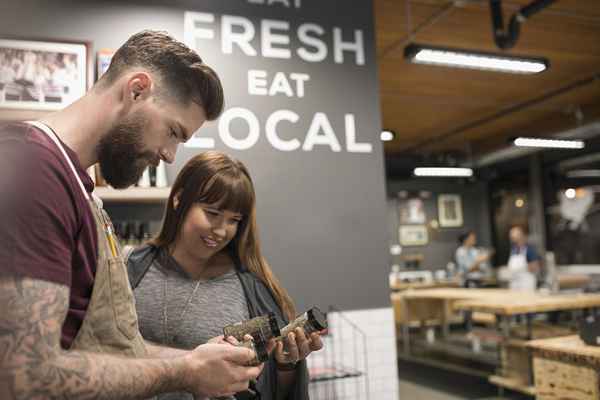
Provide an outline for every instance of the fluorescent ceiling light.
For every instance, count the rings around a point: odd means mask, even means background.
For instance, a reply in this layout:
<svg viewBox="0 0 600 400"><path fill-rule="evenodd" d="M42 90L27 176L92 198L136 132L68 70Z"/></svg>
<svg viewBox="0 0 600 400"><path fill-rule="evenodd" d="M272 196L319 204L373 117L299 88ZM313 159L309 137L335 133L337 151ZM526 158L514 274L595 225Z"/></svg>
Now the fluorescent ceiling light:
<svg viewBox="0 0 600 400"><path fill-rule="evenodd" d="M550 66L547 58L516 56L499 53L491 53L457 49L410 44L405 49L405 58L414 63L473 69L521 74L533 74L541 72L545 70Z"/></svg>
<svg viewBox="0 0 600 400"><path fill-rule="evenodd" d="M424 177L471 177L473 174L473 170L470 168L441 167L440 167L419 167L414 169L414 175Z"/></svg>
<svg viewBox="0 0 600 400"><path fill-rule="evenodd" d="M581 140L564 140L552 139L530 138L520 137L514 140L514 145L521 147L531 147L550 148L573 149L581 149L585 147L585 143Z"/></svg>
<svg viewBox="0 0 600 400"><path fill-rule="evenodd" d="M383 130L380 135L380 139L385 142L390 141L391 141L395 138L395 134L393 131L387 130Z"/></svg>
<svg viewBox="0 0 600 400"><path fill-rule="evenodd" d="M600 169L582 169L578 170L574 170L566 172L566 177L571 178L600 178Z"/></svg>

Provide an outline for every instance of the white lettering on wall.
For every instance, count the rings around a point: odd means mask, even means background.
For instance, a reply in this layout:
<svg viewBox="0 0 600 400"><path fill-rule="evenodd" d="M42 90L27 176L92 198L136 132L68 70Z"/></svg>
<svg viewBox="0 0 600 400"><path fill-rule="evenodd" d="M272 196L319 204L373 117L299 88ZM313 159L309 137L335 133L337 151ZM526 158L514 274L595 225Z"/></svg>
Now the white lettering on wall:
<svg viewBox="0 0 600 400"><path fill-rule="evenodd" d="M344 59L343 54L344 51L352 51L356 53L356 65L364 65L365 63L364 45L363 40L363 35L361 30L355 30L355 37L354 42L343 42L342 37L342 29L337 27L333 28L334 36L334 59L336 63L343 63Z"/></svg>
<svg viewBox="0 0 600 400"><path fill-rule="evenodd" d="M267 87L266 89L267 82L266 78L267 76L267 72L263 70L248 70L248 93L251 95L267 95Z"/></svg>
<svg viewBox="0 0 600 400"><path fill-rule="evenodd" d="M290 7L290 4L288 0L269 0L268 3L268 5L270 5L278 3L282 3L284 6L289 7Z"/></svg>
<svg viewBox="0 0 600 400"><path fill-rule="evenodd" d="M312 23L305 23L292 27L292 23L284 20L249 18L243 16L223 15L195 12L184 12L184 32L185 42L194 49L206 48L204 41L220 41L220 49L223 55L229 55L289 60L295 58L312 63L322 62L328 59L335 64L346 64L365 65L365 52L363 31L358 29L345 32L339 27L325 27ZM233 107L224 112L218 123L217 130L218 138L194 137L187 143L186 147L209 149L217 146L215 142L220 139L225 147L236 150L248 150L257 144L262 134L270 146L279 151L329 151L337 153L342 151L342 140L348 153L373 153L373 143L359 142L355 114L345 113L342 122L337 114L334 125L327 114L316 111L310 120L303 120L298 112L286 109L275 110L263 120L252 110L240 107ZM304 98L312 77L307 73L278 71L265 67L266 69L247 69L247 94L254 96L279 96ZM251 4L300 8L300 0L246 0ZM340 129L343 123L344 132L337 136L334 126ZM294 136L299 132L304 132L304 138Z"/></svg>
<svg viewBox="0 0 600 400"><path fill-rule="evenodd" d="M251 46L250 41L255 37L255 30L254 26L250 20L243 17L224 15L221 20L221 30L222 52L226 54L231 54L233 51L233 46L234 42L247 56L256 56L257 54L256 50ZM234 32L234 28L241 28L241 32Z"/></svg>
<svg viewBox="0 0 600 400"><path fill-rule="evenodd" d="M289 35L277 34L273 33L274 30L287 31L289 30L289 23L284 21L270 20L266 19L261 22L261 48L263 57L288 59L291 58L291 51L287 48L277 48L273 47L274 44L289 45L290 41Z"/></svg>
<svg viewBox="0 0 600 400"><path fill-rule="evenodd" d="M302 147L304 151L312 151L315 145L326 145L330 146L332 151L337 152L341 152L341 147L333 129L327 117L324 113L316 113L309 128L305 141ZM319 134L321 132L324 134Z"/></svg>
<svg viewBox="0 0 600 400"><path fill-rule="evenodd" d="M246 0L249 1L247 2L252 4L271 5L275 4L280 3L288 8L292 6L292 5L289 0L266 0L268 1L262 0ZM301 7L301 0L294 0L293 5L296 9Z"/></svg>
<svg viewBox="0 0 600 400"><path fill-rule="evenodd" d="M355 118L353 114L346 114L345 117L346 146L348 152L355 153L372 153L372 143L356 143L356 135Z"/></svg>
<svg viewBox="0 0 600 400"><path fill-rule="evenodd" d="M313 47L316 51L312 52L304 47L300 47L297 51L298 56L305 61L310 62L320 62L326 59L328 52L326 44L320 39L309 35L309 33L314 33L322 37L325 32L324 29L320 26L316 24L307 23L301 25L298 29L298 35L299 39L302 43Z"/></svg>
<svg viewBox="0 0 600 400"><path fill-rule="evenodd" d="M293 151L298 149L301 145L299 139L294 139L287 141L282 140L277 133L277 126L279 122L284 120L295 123L299 120L299 116L291 110L279 110L276 111L268 117L265 128L267 140L276 149L282 151Z"/></svg>
<svg viewBox="0 0 600 400"><path fill-rule="evenodd" d="M251 43L255 38L257 31L254 23L260 24L260 56L266 58L292 59L292 51L301 59L307 62L315 63L325 61L329 54L328 42L324 39L326 32L324 28L316 24L310 23L301 24L295 32L300 44L297 48L292 48L292 41L290 35L290 23L286 21L267 19L255 21L239 16L221 15L221 52L228 55L234 53L234 47L238 48L244 55L252 57L258 56L259 52ZM186 44L195 49L199 48L198 40L212 40L215 36L214 28L209 28L208 24L216 24L215 16L211 14L192 12L186 12L184 17L185 37ZM333 57L335 63L342 64L345 59L344 54L350 52L355 54L352 59L356 65L365 65L365 53L363 31L354 29L354 40L344 42L342 29L334 26L332 35Z"/></svg>
<svg viewBox="0 0 600 400"><path fill-rule="evenodd" d="M308 74L298 73L291 73L290 75L290 79L294 80L296 83L296 93L297 97L301 98L304 97L304 82L310 80L310 76Z"/></svg>
<svg viewBox="0 0 600 400"><path fill-rule="evenodd" d="M304 97L305 91L305 82L309 81L311 77L307 74L297 73L290 73L288 78L284 72L277 72L268 88L268 75L267 71L261 70L248 70L248 93L251 95L265 95L274 96L278 94L283 94L289 97L295 96L299 98Z"/></svg>
<svg viewBox="0 0 600 400"><path fill-rule="evenodd" d="M215 149L215 140L212 138L200 137L195 135L187 141L184 145L187 148Z"/></svg>
<svg viewBox="0 0 600 400"><path fill-rule="evenodd" d="M288 152L301 149L308 152L314 150L316 145L327 146L332 152L341 152L342 148L329 119L325 113L318 112L314 114L303 143L297 138L286 140L282 139L278 131L281 122L286 121L292 124L297 124L300 120L300 116L293 111L284 109L275 111L268 116L265 125L265 135L268 142L275 150ZM218 123L218 134L223 143L228 147L235 150L247 150L253 147L258 141L260 137L260 122L257 116L250 110L239 107L235 107L225 111ZM359 143L356 139L356 126L354 114L345 114L344 123L345 129L346 151L350 153L372 153L374 146L370 143ZM208 149L216 148L214 139L195 136L186 143L186 147ZM244 121L248 128L243 139L234 138L231 132L231 125L236 118Z"/></svg>
<svg viewBox="0 0 600 400"><path fill-rule="evenodd" d="M214 30L199 27L200 24L205 23L214 23L214 14L199 13L194 13L193 19L186 14L184 21L184 42L193 48L196 48L195 39L207 39L209 40L214 38Z"/></svg>
<svg viewBox="0 0 600 400"><path fill-rule="evenodd" d="M292 89L284 73L279 71L275 76L272 84L269 91L269 96L274 96L280 93L284 94L289 97L292 97L294 94Z"/></svg>
<svg viewBox="0 0 600 400"><path fill-rule="evenodd" d="M224 143L229 147L236 150L246 150L254 146L258 141L260 133L260 126L257 117L250 111L244 108L238 107L233 107L224 112L219 121L218 127L220 136ZM248 126L247 136L243 139L237 139L232 136L230 128L231 122L236 119L241 119L245 121Z"/></svg>

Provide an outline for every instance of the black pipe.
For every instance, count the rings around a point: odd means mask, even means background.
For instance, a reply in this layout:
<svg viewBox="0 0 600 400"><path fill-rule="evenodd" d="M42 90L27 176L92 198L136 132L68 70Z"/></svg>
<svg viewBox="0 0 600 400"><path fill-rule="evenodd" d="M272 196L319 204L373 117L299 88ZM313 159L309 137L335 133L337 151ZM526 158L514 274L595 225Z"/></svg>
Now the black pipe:
<svg viewBox="0 0 600 400"><path fill-rule="evenodd" d="M504 26L502 8L502 0L490 0L490 7L494 40L497 46L504 50L514 47L520 35L520 25L532 16L555 2L557 0L536 0L528 5L523 7L511 17L508 27L507 32L504 31Z"/></svg>

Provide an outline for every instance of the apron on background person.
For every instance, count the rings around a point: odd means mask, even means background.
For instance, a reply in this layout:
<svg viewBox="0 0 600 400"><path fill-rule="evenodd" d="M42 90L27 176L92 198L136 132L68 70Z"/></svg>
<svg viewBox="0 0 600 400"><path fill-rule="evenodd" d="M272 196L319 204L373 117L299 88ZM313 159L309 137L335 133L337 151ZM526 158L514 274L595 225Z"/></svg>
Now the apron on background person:
<svg viewBox="0 0 600 400"><path fill-rule="evenodd" d="M97 265L92 294L83 322L74 340L71 345L70 349L134 357L142 357L147 355L145 343L139 331L134 297L129 283L127 271L118 242L114 234L114 229L109 217L102 208L102 201L94 195L90 196L84 186L74 166L54 132L46 125L36 121L28 121L29 124L41 130L55 143L70 167L91 209L96 225L98 245L98 252Z"/></svg>
<svg viewBox="0 0 600 400"><path fill-rule="evenodd" d="M528 270L527 253L525 246L524 248L519 248L517 253L511 254L508 261L508 267L510 279L509 282L509 289L518 290L524 290L535 291L537 286L537 281L535 275Z"/></svg>

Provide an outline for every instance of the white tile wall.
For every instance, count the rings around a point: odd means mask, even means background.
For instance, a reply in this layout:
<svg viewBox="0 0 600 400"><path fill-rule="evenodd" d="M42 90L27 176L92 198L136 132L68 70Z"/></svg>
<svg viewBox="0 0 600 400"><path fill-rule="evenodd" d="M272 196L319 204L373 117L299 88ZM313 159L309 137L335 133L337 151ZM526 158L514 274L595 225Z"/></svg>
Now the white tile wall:
<svg viewBox="0 0 600 400"><path fill-rule="evenodd" d="M310 383L310 390L311 400L398 400L399 394L394 318L392 308L375 309L352 311L345 311L340 314L332 311L328 314L330 335L325 337L324 349L311 355L308 360L308 368L330 366L334 364L357 369L364 373L361 377L341 379L331 381ZM352 323L364 332L364 338L359 332L353 328Z"/></svg>

